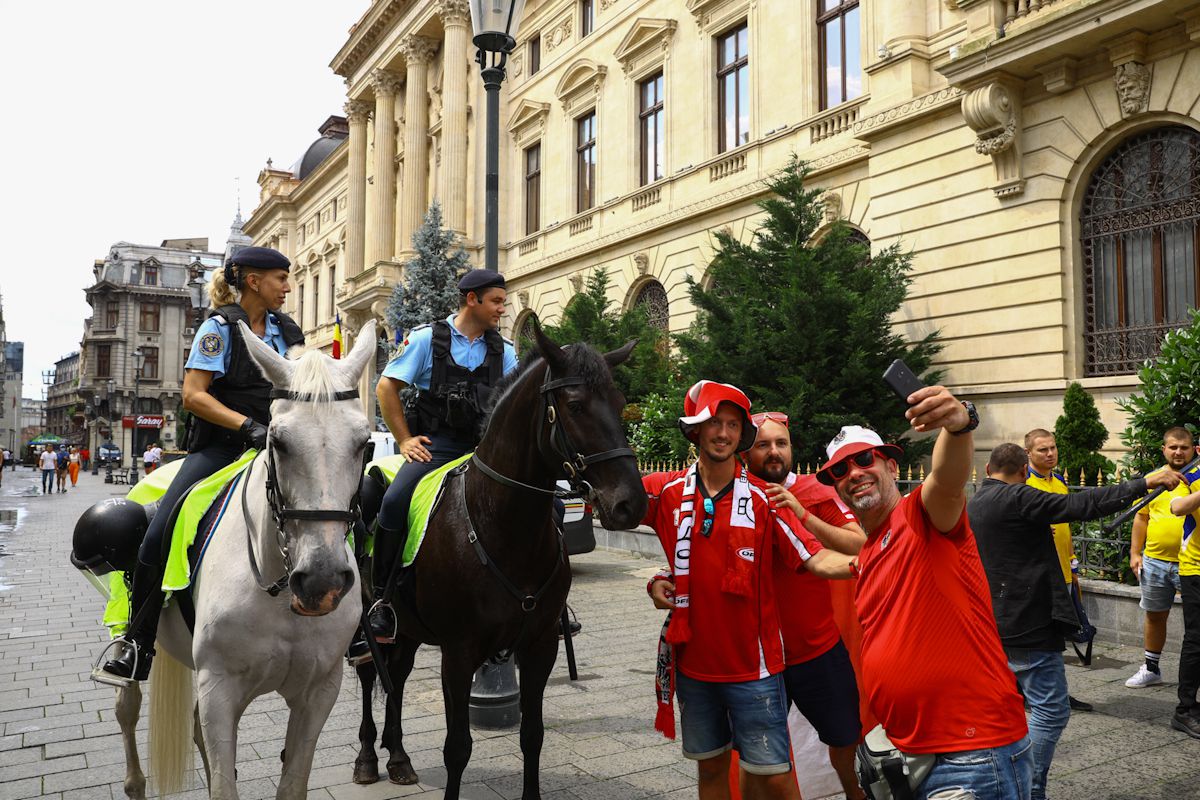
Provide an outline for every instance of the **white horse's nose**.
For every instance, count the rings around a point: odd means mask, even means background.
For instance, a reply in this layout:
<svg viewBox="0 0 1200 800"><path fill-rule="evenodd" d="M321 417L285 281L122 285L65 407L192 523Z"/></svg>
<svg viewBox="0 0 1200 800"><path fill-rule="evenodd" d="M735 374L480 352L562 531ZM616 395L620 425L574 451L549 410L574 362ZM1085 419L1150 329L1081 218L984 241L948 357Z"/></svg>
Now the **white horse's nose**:
<svg viewBox="0 0 1200 800"><path fill-rule="evenodd" d="M355 572L344 564L344 559L336 560L325 550L294 569L289 580L289 586L293 595L292 610L298 614L317 616L327 614L336 609L342 598L355 584Z"/></svg>

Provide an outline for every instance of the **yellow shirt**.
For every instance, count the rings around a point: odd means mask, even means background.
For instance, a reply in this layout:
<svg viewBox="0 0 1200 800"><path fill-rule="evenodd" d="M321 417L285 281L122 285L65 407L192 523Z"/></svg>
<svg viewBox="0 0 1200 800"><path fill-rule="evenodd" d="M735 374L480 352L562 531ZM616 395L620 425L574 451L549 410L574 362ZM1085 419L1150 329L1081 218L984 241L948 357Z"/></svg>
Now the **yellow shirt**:
<svg viewBox="0 0 1200 800"><path fill-rule="evenodd" d="M1070 584L1072 579L1071 566L1071 561L1073 557L1073 549L1069 523L1057 523L1052 525L1054 542L1059 557L1061 569L1066 583ZM1030 468L1026 484L1042 491L1059 494L1068 494L1068 488L1061 476L1052 472L1047 476L1043 477ZM1200 492L1200 485L1196 488Z"/></svg>
<svg viewBox="0 0 1200 800"><path fill-rule="evenodd" d="M1172 499L1189 495L1190 490L1186 482L1181 482L1174 490L1161 492L1144 510L1138 512L1138 516L1149 516L1144 556L1170 562L1178 562L1180 558L1180 548L1185 518L1173 515L1169 509ZM1154 472L1163 471L1164 467Z"/></svg>
<svg viewBox="0 0 1200 800"><path fill-rule="evenodd" d="M1182 544L1179 553L1179 572L1180 576L1189 575L1200 575L1200 536L1194 535L1200 518L1200 509L1183 518ZM1187 493L1200 492L1200 469L1194 469L1184 474L1184 481L1180 486L1188 485Z"/></svg>

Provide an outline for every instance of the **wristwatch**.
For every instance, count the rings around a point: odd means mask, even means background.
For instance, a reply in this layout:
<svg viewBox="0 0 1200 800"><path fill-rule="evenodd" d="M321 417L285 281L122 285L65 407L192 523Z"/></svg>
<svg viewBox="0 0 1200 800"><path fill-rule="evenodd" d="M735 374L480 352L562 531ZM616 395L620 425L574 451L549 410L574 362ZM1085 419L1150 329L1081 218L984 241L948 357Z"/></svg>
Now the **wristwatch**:
<svg viewBox="0 0 1200 800"><path fill-rule="evenodd" d="M969 423L959 430L951 431L952 435L961 435L975 430L980 425L980 420L976 408L971 401L960 401L967 412L969 417Z"/></svg>

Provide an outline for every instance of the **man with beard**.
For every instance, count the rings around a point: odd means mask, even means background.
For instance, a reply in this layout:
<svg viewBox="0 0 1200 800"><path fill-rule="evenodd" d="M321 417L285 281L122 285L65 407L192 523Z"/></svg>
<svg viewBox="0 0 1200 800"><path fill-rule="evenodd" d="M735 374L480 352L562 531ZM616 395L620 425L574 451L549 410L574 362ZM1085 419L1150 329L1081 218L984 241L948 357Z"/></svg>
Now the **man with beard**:
<svg viewBox="0 0 1200 800"><path fill-rule="evenodd" d="M857 560L856 605L863 629L861 682L871 709L894 745L903 753L935 755L932 766L915 795L922 800L944 793L981 800L1020 800L1029 796L1031 781L1030 743L1022 703L999 640L987 582L966 513L966 485L972 469L973 431L979 420L972 404L960 402L942 386L922 387L909 396L906 416L918 434L939 430L927 479L906 497L898 487L900 447L883 443L876 432L854 425L844 426L827 447L828 461L817 473L818 480L833 487L854 511L869 536Z"/></svg>
<svg viewBox="0 0 1200 800"><path fill-rule="evenodd" d="M780 560L775 560L773 576L786 660L783 678L788 698L811 724L828 750L830 763L837 774L847 798L857 800L866 797L858 782L854 764L856 746L861 736L858 690L850 657L835 621L829 582L807 571L798 573ZM791 509L804 527L826 547L850 555L856 555L867 538L850 511L831 489L819 483L813 476L798 476L792 472L793 454L787 416L781 412L759 412L751 418L758 428L757 439L744 456L751 475L767 482L766 491L775 507ZM675 587L670 572L662 571L652 579L647 589L657 608L669 608Z"/></svg>
<svg viewBox="0 0 1200 800"><path fill-rule="evenodd" d="M1161 494L1135 515L1132 532L1130 566L1139 579L1141 594L1140 607L1145 611L1144 642L1144 662L1136 673L1124 683L1129 688L1142 688L1162 683L1160 659L1166 640L1168 618L1176 595L1180 590L1179 555L1183 532L1183 519L1171 513L1170 504L1175 497L1185 497L1191 492L1185 484ZM1195 452L1193 436L1185 427L1172 427L1164 433L1162 451L1166 464L1159 471L1167 470L1180 472L1192 458Z"/></svg>
<svg viewBox="0 0 1200 800"><path fill-rule="evenodd" d="M799 791L793 775L786 718L788 705L782 675L785 661L771 569L778 558L793 570L808 569L824 577L849 577L849 556L823 549L788 508L773 508L762 483L734 458L756 441L748 397L734 386L702 380L689 389L679 423L684 435L698 447L698 462L685 471L649 474L643 480L650 503L644 523L654 528L669 559L675 579L674 597L659 648L657 729L674 739L673 691L679 692L684 755L698 762L700 800L722 800L729 797L730 750L736 747L748 796L799 799Z"/></svg>

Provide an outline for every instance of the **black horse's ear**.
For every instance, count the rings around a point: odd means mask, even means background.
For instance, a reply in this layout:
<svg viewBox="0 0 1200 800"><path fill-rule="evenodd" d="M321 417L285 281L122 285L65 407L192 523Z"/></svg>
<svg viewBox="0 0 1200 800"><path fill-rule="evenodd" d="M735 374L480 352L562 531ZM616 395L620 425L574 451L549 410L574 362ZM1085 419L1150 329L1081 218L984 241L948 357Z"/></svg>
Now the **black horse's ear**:
<svg viewBox="0 0 1200 800"><path fill-rule="evenodd" d="M567 357L561 347L550 339L543 331L537 318L533 318L534 337L538 351L547 362L552 371L560 372L565 368Z"/></svg>
<svg viewBox="0 0 1200 800"><path fill-rule="evenodd" d="M618 349L604 354L604 358L610 369L623 363L627 360L631 353L638 343L638 339L633 339Z"/></svg>

